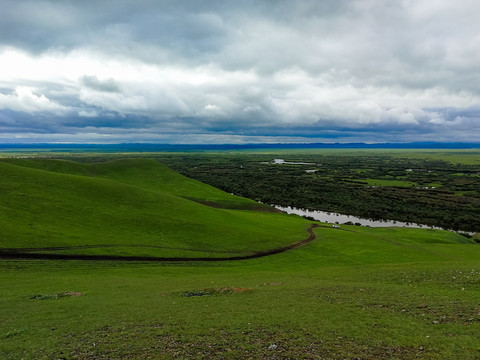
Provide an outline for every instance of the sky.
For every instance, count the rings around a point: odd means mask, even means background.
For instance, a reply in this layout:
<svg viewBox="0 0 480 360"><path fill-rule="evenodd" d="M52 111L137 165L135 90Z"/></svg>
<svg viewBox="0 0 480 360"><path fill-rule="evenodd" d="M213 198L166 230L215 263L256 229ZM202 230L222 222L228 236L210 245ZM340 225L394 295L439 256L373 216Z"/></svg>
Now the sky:
<svg viewBox="0 0 480 360"><path fill-rule="evenodd" d="M2 0L0 15L0 143L121 143L130 142L200 144L231 143L398 142L427 141L450 142L480 142L480 0L251 0L234 1L162 0L91 0L73 1L45 0Z"/></svg>

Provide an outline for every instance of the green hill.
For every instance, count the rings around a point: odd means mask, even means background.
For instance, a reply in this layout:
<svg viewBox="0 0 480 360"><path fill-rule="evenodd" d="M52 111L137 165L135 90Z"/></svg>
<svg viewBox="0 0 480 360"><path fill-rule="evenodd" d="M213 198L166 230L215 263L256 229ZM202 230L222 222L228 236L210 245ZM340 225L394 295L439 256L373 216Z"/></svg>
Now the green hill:
<svg viewBox="0 0 480 360"><path fill-rule="evenodd" d="M288 245L308 236L305 230L309 224L301 219L272 212L270 208L250 200L231 195L197 181L189 179L153 160L123 160L92 164L84 164L67 161L43 160L3 159L0 163L0 190L2 194L0 201L0 248L42 253L172 257L219 257L242 256L269 249Z"/></svg>

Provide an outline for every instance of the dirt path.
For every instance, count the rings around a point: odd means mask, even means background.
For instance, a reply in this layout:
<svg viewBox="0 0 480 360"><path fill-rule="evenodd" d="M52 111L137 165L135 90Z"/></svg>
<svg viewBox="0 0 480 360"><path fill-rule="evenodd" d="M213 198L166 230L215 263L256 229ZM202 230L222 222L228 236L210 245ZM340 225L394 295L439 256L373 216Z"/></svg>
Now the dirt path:
<svg viewBox="0 0 480 360"><path fill-rule="evenodd" d="M0 254L5 254L9 253L13 254L24 253L56 251L67 250L91 249L100 248L144 248L161 249L178 250L196 252L204 252L224 254L237 254L237 252L231 251L209 251L198 249L193 249L177 247L158 246L146 245L137 245L139 244L132 245L110 244L99 244L95 245L80 245L70 246L48 247L26 248L0 248Z"/></svg>
<svg viewBox="0 0 480 360"><path fill-rule="evenodd" d="M146 261L169 262L196 262L200 261L213 262L239 260L244 260L258 258L281 253L294 249L309 243L317 238L313 229L322 225L312 224L307 230L309 234L308 238L290 245L282 247L266 250L256 252L252 254L227 257L218 257L214 258L206 257L191 258L187 257L156 257L134 256L120 256L98 255L53 254L31 253L27 251L57 250L65 248L54 248L16 249L0 249L0 259L33 259L56 260L95 260L108 261L112 260L123 261ZM109 245L96 246L99 247L109 247ZM111 247L118 247L118 245L111 245ZM83 248L79 246L74 248Z"/></svg>

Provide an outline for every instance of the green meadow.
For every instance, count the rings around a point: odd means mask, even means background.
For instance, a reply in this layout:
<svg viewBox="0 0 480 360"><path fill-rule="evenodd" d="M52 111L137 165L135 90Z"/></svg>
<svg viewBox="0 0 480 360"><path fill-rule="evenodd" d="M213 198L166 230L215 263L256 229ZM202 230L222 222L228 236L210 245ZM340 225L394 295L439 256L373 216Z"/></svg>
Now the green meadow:
<svg viewBox="0 0 480 360"><path fill-rule="evenodd" d="M366 179L364 180L357 180L357 182L369 184L367 185L372 186L385 186L404 187L411 187L419 185L413 182L398 180L388 180L370 179Z"/></svg>
<svg viewBox="0 0 480 360"><path fill-rule="evenodd" d="M212 257L234 255L247 255L253 252L287 245L301 239L308 224L275 212L270 208L252 201L228 194L180 175L153 160L120 160L92 165L59 160L0 160L2 199L2 216L0 220L0 247L18 251L83 254L88 255L148 256L168 257Z"/></svg>
<svg viewBox="0 0 480 360"><path fill-rule="evenodd" d="M312 242L285 252L248 260L210 261L188 261L193 258L235 257L287 246L307 238L312 222L300 217L273 212L271 208L223 192L180 175L154 160L124 160L87 164L56 160L1 159L0 164L0 249L5 256L0 261L0 359L476 359L480 358L480 247L475 238L469 239L452 232L426 229L372 228L342 225L337 230L319 222ZM15 253L98 256L98 260L31 260L11 257ZM110 255L184 258L176 261L114 261L103 258Z"/></svg>

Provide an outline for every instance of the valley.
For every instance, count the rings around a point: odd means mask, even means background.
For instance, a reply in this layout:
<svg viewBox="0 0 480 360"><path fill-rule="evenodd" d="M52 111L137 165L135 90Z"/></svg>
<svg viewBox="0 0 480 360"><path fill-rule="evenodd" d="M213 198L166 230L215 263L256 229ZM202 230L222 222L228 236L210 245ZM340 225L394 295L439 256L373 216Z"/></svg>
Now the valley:
<svg viewBox="0 0 480 360"><path fill-rule="evenodd" d="M230 194L183 176L159 162L157 158L186 155L152 154L145 156L120 154L91 161L79 153L77 161L39 157L28 159L5 158L0 161L1 179L0 276L3 287L0 302L0 358L5 359L137 359L141 358L170 359L192 358L231 359L319 359L476 359L480 354L478 335L480 328L480 249L476 235L470 238L444 230L391 227L377 228L349 225L333 228L328 224L282 213L251 200Z"/></svg>

